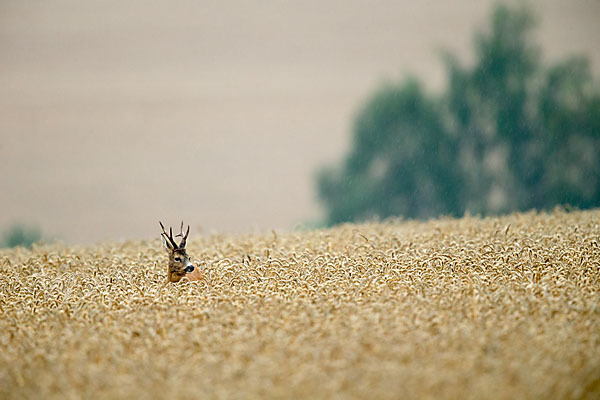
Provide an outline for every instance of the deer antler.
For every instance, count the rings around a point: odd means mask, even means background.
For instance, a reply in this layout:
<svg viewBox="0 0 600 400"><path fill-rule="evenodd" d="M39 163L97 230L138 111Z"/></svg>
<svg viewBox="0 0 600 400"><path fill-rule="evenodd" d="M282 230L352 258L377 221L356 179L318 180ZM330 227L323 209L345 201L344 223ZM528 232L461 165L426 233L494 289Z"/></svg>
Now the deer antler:
<svg viewBox="0 0 600 400"><path fill-rule="evenodd" d="M173 238L172 232L172 228L170 228L170 232L168 236L163 225L161 221L159 221L159 223L162 229L163 230L162 235L164 235L165 239L168 239L175 249L179 247L177 245Z"/></svg>
<svg viewBox="0 0 600 400"><path fill-rule="evenodd" d="M189 224L188 226L185 235L183 233L183 222L182 220L180 230L180 234L179 234L175 236L179 236L183 237L181 242L179 246L181 248L185 248L187 238L189 233L190 228Z"/></svg>

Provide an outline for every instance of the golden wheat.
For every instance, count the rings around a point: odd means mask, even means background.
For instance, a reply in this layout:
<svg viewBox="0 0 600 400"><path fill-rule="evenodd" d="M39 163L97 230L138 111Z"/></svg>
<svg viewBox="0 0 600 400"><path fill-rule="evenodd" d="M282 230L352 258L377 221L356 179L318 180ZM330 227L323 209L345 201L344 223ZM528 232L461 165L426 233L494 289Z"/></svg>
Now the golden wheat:
<svg viewBox="0 0 600 400"><path fill-rule="evenodd" d="M600 386L600 211L566 212L558 210L551 213L526 213L497 218L444 219L427 222L393 222L342 226L327 230L244 236L217 235L189 240L188 251L204 276L199 282L182 281L161 289L166 278L166 257L158 241L135 241L84 248L50 245L0 251L0 398L374 398L385 399L412 398L599 398Z"/></svg>

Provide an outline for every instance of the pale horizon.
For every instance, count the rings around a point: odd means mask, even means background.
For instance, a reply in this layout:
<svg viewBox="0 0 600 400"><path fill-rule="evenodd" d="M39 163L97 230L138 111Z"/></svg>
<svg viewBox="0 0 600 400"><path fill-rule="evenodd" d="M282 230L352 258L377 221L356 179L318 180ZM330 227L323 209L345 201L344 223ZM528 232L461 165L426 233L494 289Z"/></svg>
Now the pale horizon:
<svg viewBox="0 0 600 400"><path fill-rule="evenodd" d="M151 239L159 236L159 220L176 228L182 219L192 226L190 237L212 233L239 233L290 229L322 218L313 179L320 168L340 160L349 147L353 115L372 92L387 81L400 81L409 73L420 78L431 92L440 90L445 81L440 49L450 50L470 60L475 29L484 29L495 1L428 2L424 3L389 1L374 4L366 1L265 3L132 1L77 2L53 0L40 3L5 1L0 6L0 40L2 47L0 70L0 126L2 134L0 156L3 161L0 232L17 223L38 227L44 236L79 244L128 239ZM600 2L529 1L539 20L535 38L541 44L546 62L581 53L589 58L596 78L600 70L600 23Z"/></svg>

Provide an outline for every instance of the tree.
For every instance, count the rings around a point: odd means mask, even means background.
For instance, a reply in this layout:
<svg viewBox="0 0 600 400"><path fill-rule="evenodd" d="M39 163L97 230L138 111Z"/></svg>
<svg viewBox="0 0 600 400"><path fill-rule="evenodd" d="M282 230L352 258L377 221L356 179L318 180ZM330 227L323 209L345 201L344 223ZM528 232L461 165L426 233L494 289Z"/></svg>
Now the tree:
<svg viewBox="0 0 600 400"><path fill-rule="evenodd" d="M35 228L31 228L20 224L15 224L4 232L3 240L0 247L7 247L11 248L21 246L25 247L30 248L32 244L37 242L41 240L42 236L39 230Z"/></svg>
<svg viewBox="0 0 600 400"><path fill-rule="evenodd" d="M581 57L571 58L550 67L542 66L540 48L533 44L530 35L535 21L528 10L499 6L492 15L491 32L478 34L475 41L476 61L472 67L464 67L451 53L445 56L449 82L445 93L436 97L428 96L415 78L409 78L400 84L388 84L377 91L366 103L355 119L353 130L353 147L341 166L324 169L318 176L318 192L327 209L329 223L399 215L414 218L425 218L440 215L461 215L465 212L488 214L535 208L546 209L561 203L583 208L600 206L600 93L590 74L588 61Z"/></svg>

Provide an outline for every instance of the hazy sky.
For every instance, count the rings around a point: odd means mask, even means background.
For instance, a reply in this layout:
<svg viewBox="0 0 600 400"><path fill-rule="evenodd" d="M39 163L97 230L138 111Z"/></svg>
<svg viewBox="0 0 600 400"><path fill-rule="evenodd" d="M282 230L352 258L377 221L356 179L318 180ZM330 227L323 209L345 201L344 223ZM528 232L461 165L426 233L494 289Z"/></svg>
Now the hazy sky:
<svg viewBox="0 0 600 400"><path fill-rule="evenodd" d="M0 154L2 165L0 180L0 229L18 221L39 226L45 234L76 243L133 238L157 238L159 220L175 226L182 218L192 225L192 236L199 233L285 229L320 218L313 177L320 166L338 161L348 147L352 116L367 96L384 81L401 79L408 71L422 78L430 90L438 90L445 81L438 49L447 48L469 58L474 28L485 29L493 2L472 0L444 1L246 1L57 1L31 2L3 0L0 4ZM600 0L531 1L541 20L537 34L548 60L583 51L590 56L597 77L600 70Z"/></svg>

